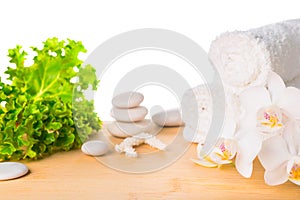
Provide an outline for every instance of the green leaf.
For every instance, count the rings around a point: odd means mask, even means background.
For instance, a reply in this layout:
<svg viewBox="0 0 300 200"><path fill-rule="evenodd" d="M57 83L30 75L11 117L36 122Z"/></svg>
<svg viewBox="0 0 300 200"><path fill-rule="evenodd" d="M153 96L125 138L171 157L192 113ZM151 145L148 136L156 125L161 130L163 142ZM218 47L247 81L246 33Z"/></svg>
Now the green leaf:
<svg viewBox="0 0 300 200"><path fill-rule="evenodd" d="M62 127L62 123L58 122L52 122L48 124L47 124L45 128L45 130L50 131L54 131L58 130Z"/></svg>
<svg viewBox="0 0 300 200"><path fill-rule="evenodd" d="M12 155L16 150L14 146L10 143L6 143L8 142L1 144L0 145L0 150L1 154L8 155Z"/></svg>

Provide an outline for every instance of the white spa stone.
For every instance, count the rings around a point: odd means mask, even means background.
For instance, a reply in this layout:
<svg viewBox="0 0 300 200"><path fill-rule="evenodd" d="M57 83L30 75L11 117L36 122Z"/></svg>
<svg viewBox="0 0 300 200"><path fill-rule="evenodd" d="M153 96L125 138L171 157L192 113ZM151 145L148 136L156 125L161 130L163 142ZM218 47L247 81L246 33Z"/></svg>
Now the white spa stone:
<svg viewBox="0 0 300 200"><path fill-rule="evenodd" d="M112 99L112 103L114 107L123 108L133 108L139 106L140 104L144 99L144 98L143 94L136 92L127 92L120 94L116 96Z"/></svg>
<svg viewBox="0 0 300 200"><path fill-rule="evenodd" d="M4 162L0 163L0 180L8 180L18 178L22 176L23 176L28 173L28 167L25 165L21 163L15 162Z"/></svg>
<svg viewBox="0 0 300 200"><path fill-rule="evenodd" d="M111 116L117 120L117 121L126 122L135 122L144 120L144 119L148 112L147 108L146 108L142 106L138 106L138 107L127 109L125 109L113 107L111 111Z"/></svg>
<svg viewBox="0 0 300 200"><path fill-rule="evenodd" d="M82 152L88 155L95 156L99 156L103 155L108 152L108 146L105 142L98 140L92 140L84 143L81 148Z"/></svg>
<svg viewBox="0 0 300 200"><path fill-rule="evenodd" d="M133 136L142 132L150 132L154 130L158 127L157 126L149 120L142 120L142 121L130 123L126 122L118 122L118 121L110 123L107 127L109 131L111 134L112 135L116 137L123 138Z"/></svg>
<svg viewBox="0 0 300 200"><path fill-rule="evenodd" d="M152 121L158 125L160 126L169 127L181 126L185 124L184 123L182 120L181 114L179 110L178 109L174 109L172 110L166 111L157 113L152 116Z"/></svg>

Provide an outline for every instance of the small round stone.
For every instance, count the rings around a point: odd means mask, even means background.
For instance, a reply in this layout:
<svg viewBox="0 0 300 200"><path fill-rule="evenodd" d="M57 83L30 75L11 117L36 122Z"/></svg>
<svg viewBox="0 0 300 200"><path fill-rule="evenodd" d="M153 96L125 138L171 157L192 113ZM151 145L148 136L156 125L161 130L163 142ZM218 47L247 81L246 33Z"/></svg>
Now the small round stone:
<svg viewBox="0 0 300 200"><path fill-rule="evenodd" d="M184 123L182 120L181 114L179 110L177 109L173 109L175 110L171 110L157 113L152 116L152 121L158 125L160 126L169 127L175 127L184 125Z"/></svg>
<svg viewBox="0 0 300 200"><path fill-rule="evenodd" d="M81 148L82 152L88 155L93 156L99 156L103 155L108 152L109 149L107 144L105 142L98 140L92 140L84 143Z"/></svg>
<svg viewBox="0 0 300 200"><path fill-rule="evenodd" d="M140 106L138 107L127 109L115 108L117 107L112 108L111 112L111 116L117 120L117 121L126 122L135 122L144 120L148 112L147 108L143 107L144 106Z"/></svg>
<svg viewBox="0 0 300 200"><path fill-rule="evenodd" d="M143 132L150 132L154 130L157 126L149 120L144 120L137 122L133 123L121 122L113 122L111 123L107 126L108 130L111 134L112 135L116 137L123 138L129 137L140 133Z"/></svg>
<svg viewBox="0 0 300 200"><path fill-rule="evenodd" d="M0 163L0 180L6 180L15 179L23 176L29 172L27 171L29 171L27 166L21 163L15 162L4 162Z"/></svg>
<svg viewBox="0 0 300 200"><path fill-rule="evenodd" d="M143 94L136 92L127 92L120 94L116 96L112 99L112 103L114 107L123 108L133 108L139 106L140 104L144 99L144 98Z"/></svg>

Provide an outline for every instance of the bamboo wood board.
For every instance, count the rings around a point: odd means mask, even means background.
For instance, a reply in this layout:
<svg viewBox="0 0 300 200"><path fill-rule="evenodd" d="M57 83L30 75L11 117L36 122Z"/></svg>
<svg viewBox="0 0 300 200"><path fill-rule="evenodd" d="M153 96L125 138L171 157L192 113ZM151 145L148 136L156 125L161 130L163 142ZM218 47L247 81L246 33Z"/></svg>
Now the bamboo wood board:
<svg viewBox="0 0 300 200"><path fill-rule="evenodd" d="M80 150L75 150L68 152L57 153L47 158L37 161L27 161L23 162L30 168L30 173L22 178L13 180L0 182L0 199L75 199L231 199L235 198L242 199L300 199L300 187L288 182L279 186L272 187L265 184L263 178L263 168L256 159L254 165L254 172L251 179L246 179L240 176L233 166L225 166L221 168L205 168L197 165L190 161L191 158L196 158L196 145L192 145L182 157L170 166L156 172L144 174L130 174L121 172L108 168L92 157L84 155ZM166 141L174 136L178 129L176 128L166 128L158 135L162 140ZM152 149L145 145L137 148L138 153L144 152ZM113 139L113 143L121 143L120 139ZM107 132L104 126L102 131Z"/></svg>

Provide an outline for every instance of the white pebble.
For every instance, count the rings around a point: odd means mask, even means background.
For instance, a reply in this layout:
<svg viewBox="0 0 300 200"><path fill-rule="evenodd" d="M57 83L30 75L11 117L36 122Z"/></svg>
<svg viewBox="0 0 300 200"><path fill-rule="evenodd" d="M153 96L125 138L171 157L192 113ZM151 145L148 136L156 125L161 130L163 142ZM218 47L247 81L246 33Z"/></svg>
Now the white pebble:
<svg viewBox="0 0 300 200"><path fill-rule="evenodd" d="M173 109L175 110L171 110L157 113L152 116L152 118L153 122L160 126L171 127L180 126L184 125L184 122L182 120L181 114L179 110L177 109Z"/></svg>
<svg viewBox="0 0 300 200"><path fill-rule="evenodd" d="M82 152L88 155L95 156L100 156L108 152L108 145L105 143L99 140L92 140L84 143L81 148Z"/></svg>
<svg viewBox="0 0 300 200"><path fill-rule="evenodd" d="M144 120L148 112L147 108L143 107L144 106L140 106L138 107L127 109L115 108L117 107L112 108L111 112L111 116L117 120L117 121L126 122L135 122Z"/></svg>
<svg viewBox="0 0 300 200"><path fill-rule="evenodd" d="M28 167L25 165L21 163L15 162L4 162L0 163L0 180L8 180L18 178L22 176L23 176L28 173Z"/></svg>
<svg viewBox="0 0 300 200"><path fill-rule="evenodd" d="M114 107L123 108L133 108L139 106L140 104L144 99L144 98L143 94L136 92L125 92L127 93L123 93L116 96L112 99L112 103Z"/></svg>
<svg viewBox="0 0 300 200"><path fill-rule="evenodd" d="M123 138L131 136L138 134L142 132L151 132L152 129L153 131L155 127L157 127L156 125L149 120L144 120L137 122L133 123L121 122L114 122L110 123L107 127L112 136Z"/></svg>

